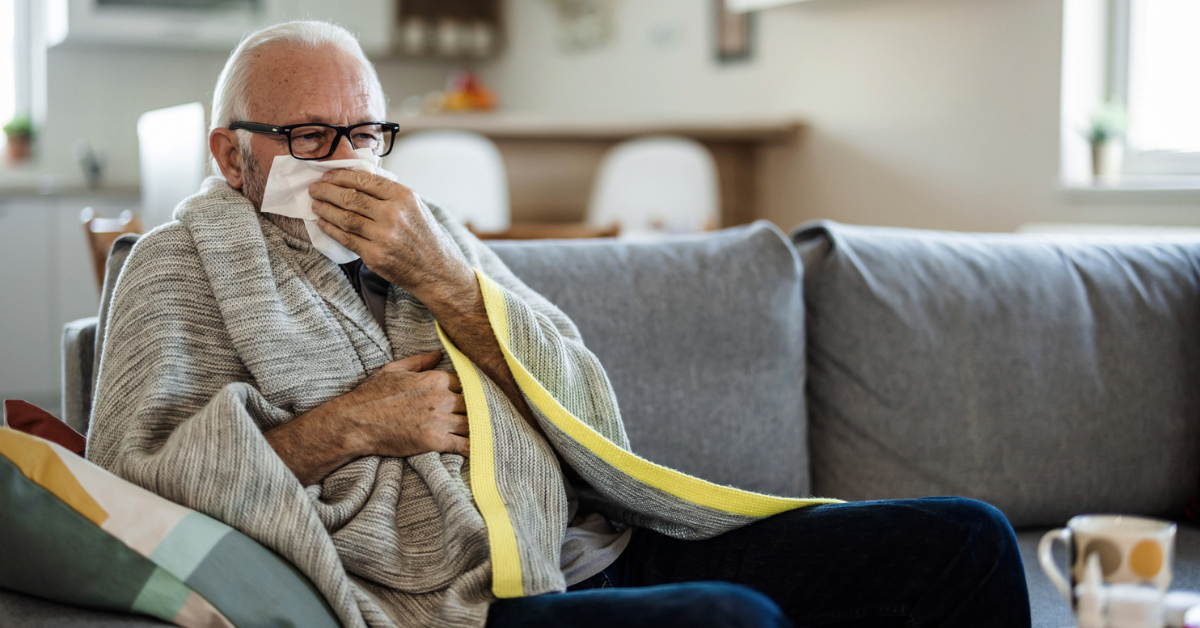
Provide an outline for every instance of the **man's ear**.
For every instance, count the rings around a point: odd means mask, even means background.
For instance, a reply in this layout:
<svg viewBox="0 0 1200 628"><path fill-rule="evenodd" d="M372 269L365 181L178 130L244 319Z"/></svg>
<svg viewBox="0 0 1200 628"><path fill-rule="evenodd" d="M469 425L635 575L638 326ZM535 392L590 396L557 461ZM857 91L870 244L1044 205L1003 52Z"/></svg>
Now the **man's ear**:
<svg viewBox="0 0 1200 628"><path fill-rule="evenodd" d="M210 150L228 184L234 189L241 190L243 185L243 165L239 141L235 131L224 128L217 128L212 131L209 138Z"/></svg>

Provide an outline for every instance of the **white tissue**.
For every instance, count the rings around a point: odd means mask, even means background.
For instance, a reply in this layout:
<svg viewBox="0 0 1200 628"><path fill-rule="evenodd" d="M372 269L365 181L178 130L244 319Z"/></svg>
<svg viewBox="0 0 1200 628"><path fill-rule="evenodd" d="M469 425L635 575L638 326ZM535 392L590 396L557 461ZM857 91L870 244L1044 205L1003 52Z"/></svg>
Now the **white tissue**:
<svg viewBox="0 0 1200 628"><path fill-rule="evenodd" d="M325 172L336 169L345 169L370 172L395 181L396 176L379 167L380 158L372 154L370 149L359 149L354 152L360 158L323 161L301 160L288 155L281 155L274 158L264 191L261 211L303 220L311 242L316 249L336 263L341 264L348 263L360 257L323 232L317 225L318 216L311 208L313 200L308 191L310 185L319 181Z"/></svg>

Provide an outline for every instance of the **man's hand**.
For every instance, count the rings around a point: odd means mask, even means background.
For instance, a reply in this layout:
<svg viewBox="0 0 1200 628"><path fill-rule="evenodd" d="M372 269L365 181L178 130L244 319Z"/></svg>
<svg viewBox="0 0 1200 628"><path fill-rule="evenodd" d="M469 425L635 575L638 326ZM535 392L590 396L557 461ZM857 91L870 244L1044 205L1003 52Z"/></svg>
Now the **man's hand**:
<svg viewBox="0 0 1200 628"><path fill-rule="evenodd" d="M281 458L304 485L314 484L336 469L356 458L368 455L404 457L431 452L455 453L469 456L468 423L461 385L455 375L431 369L441 360L441 351L435 351L387 364L350 392L334 399L291 421L266 433L266 438Z"/></svg>
<svg viewBox="0 0 1200 628"><path fill-rule="evenodd" d="M312 207L320 218L318 225L328 235L361 257L368 268L390 282L410 292L425 304L453 297L448 294L473 291L476 286L474 274L459 249L437 222L428 208L410 189L383 177L365 172L340 169L327 172L321 182L310 185L309 192L314 199Z"/></svg>
<svg viewBox="0 0 1200 628"><path fill-rule="evenodd" d="M423 303L454 344L502 390L528 424L536 430L540 430L513 377L491 328L477 279L458 246L454 243L429 210L411 190L386 178L364 172L340 169L325 173L321 182L309 187L314 212L320 217L318 225L327 234L360 256L367 267L393 284L405 289Z"/></svg>

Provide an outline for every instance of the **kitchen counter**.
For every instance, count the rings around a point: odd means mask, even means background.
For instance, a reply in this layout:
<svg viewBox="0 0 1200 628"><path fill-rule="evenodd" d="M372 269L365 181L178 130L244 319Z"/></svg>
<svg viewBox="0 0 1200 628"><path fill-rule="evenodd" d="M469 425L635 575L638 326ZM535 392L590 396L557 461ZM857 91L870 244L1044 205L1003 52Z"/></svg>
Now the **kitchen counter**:
<svg viewBox="0 0 1200 628"><path fill-rule="evenodd" d="M589 140L621 140L644 135L659 134L681 135L702 141L734 141L760 143L786 143L794 140L804 124L794 118L762 119L676 118L576 118L538 116L514 114L442 114L444 115L410 117L394 116L401 128L401 133L439 129L458 129L476 132L494 139Z"/></svg>
<svg viewBox="0 0 1200 628"><path fill-rule="evenodd" d="M432 130L463 130L479 133L495 141L502 155L507 171L513 223L556 223L584 221L596 172L606 152L621 141L648 135L675 135L693 138L706 146L716 161L721 199L721 227L742 224L762 216L757 189L760 184L759 153L766 148L794 144L804 130L804 122L791 118L574 118L503 113L489 114L451 114L411 117L393 114L389 119L399 122L403 134Z"/></svg>

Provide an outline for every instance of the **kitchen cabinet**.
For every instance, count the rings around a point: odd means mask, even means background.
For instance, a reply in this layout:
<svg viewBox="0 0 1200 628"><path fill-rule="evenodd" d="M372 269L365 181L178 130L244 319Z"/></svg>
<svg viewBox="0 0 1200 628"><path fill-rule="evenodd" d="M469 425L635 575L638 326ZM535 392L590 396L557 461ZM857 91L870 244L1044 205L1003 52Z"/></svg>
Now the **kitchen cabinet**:
<svg viewBox="0 0 1200 628"><path fill-rule="evenodd" d="M25 399L53 412L58 409L61 381L61 336L63 323L80 318L97 315L99 291L94 278L88 246L78 217L82 208L92 206L101 216L117 216L124 208L138 210L136 196L131 194L77 194L62 196L23 195L0 192L0 397Z"/></svg>

